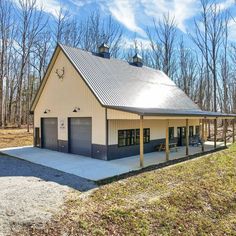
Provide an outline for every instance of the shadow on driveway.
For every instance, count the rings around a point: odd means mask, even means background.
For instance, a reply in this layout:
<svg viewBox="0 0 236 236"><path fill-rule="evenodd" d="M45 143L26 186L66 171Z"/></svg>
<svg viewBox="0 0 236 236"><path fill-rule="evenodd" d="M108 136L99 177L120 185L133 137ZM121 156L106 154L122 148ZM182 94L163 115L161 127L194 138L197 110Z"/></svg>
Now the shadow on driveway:
<svg viewBox="0 0 236 236"><path fill-rule="evenodd" d="M94 182L77 176L72 174L67 173L47 167L36 164L26 161L19 159L3 154L0 153L0 177L14 177L21 176L25 177L30 176L39 178L45 181L48 181L55 182L61 185L65 185L77 190L82 191L86 191L94 188L98 186L94 183Z"/></svg>

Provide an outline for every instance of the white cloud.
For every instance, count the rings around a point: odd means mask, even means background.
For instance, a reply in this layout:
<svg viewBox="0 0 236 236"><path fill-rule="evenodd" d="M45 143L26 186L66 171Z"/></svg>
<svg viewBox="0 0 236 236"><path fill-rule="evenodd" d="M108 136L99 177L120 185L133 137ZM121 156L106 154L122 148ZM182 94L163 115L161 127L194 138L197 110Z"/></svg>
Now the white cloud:
<svg viewBox="0 0 236 236"><path fill-rule="evenodd" d="M139 33L138 34L143 37L146 37L146 33L144 31L141 27L145 27L151 23L151 19L153 18L156 20L162 19L163 15L169 13L170 17L174 17L178 28L184 32L186 32L186 20L190 19L198 13L199 7L198 8L199 2L198 0L103 0L100 4L106 4L113 17L124 25L128 29L133 32Z"/></svg>
<svg viewBox="0 0 236 236"><path fill-rule="evenodd" d="M137 42L137 46L140 51L141 47L143 49L151 49L150 41L146 39L144 39L137 37L139 38L135 38L136 42ZM134 39L126 38L128 37L123 37L124 47L126 49L134 48L135 42L134 44Z"/></svg>
<svg viewBox="0 0 236 236"><path fill-rule="evenodd" d="M58 17L59 11L60 13L61 3L59 1L55 0L37 0L36 3L36 7L39 9L43 8L42 9L43 11L52 15L55 17Z"/></svg>
<svg viewBox="0 0 236 236"><path fill-rule="evenodd" d="M232 41L236 41L236 21L232 19L231 19L228 24L229 30L229 39Z"/></svg>
<svg viewBox="0 0 236 236"><path fill-rule="evenodd" d="M152 25L152 19L159 20L163 17L163 14L169 14L171 18L174 17L176 22L177 26L181 31L186 32L188 27L187 22L191 19L199 14L200 10L200 0L98 0L100 1L92 0L68 0L65 6L63 5L64 10L68 10L71 12L78 13L79 9L83 6L89 4L99 4L101 8L105 11L109 12L114 18L132 32L136 32L140 37L147 38L147 36L145 32L145 28ZM37 0L37 8L39 9L43 6L43 11L57 17L60 10L61 4L66 0ZM220 0L217 4L221 10L225 10L231 7L235 4L235 0ZM12 0L17 3L19 0Z"/></svg>
<svg viewBox="0 0 236 236"><path fill-rule="evenodd" d="M166 0L139 0L141 1L144 8L145 14L150 17L150 16L157 20L161 19L162 15L168 13L172 19L174 17L177 24L177 27L184 32L186 32L186 20L190 19L195 16L198 12L199 8L198 7L198 1L196 0L174 0L170 1Z"/></svg>
<svg viewBox="0 0 236 236"><path fill-rule="evenodd" d="M90 4L94 1L92 0L70 0L70 2L71 2L75 5L80 8L81 7L85 6L84 5Z"/></svg>
<svg viewBox="0 0 236 236"><path fill-rule="evenodd" d="M38 10L39 10L43 9L41 10L44 11L46 13L50 14L55 17L58 17L58 14L62 5L61 4L59 0L36 0L36 5L35 5ZM14 3L19 6L19 1L17 0L13 0Z"/></svg>
<svg viewBox="0 0 236 236"><path fill-rule="evenodd" d="M135 10L136 1L122 0L114 0L112 1L108 1L107 4L109 10L114 18L121 23L128 29L133 32L135 32L145 37L147 35L146 34L143 29L138 26L136 22L136 8Z"/></svg>
<svg viewBox="0 0 236 236"><path fill-rule="evenodd" d="M219 8L219 9L223 11L226 10L235 4L235 0L227 0L223 1L217 4L217 5Z"/></svg>

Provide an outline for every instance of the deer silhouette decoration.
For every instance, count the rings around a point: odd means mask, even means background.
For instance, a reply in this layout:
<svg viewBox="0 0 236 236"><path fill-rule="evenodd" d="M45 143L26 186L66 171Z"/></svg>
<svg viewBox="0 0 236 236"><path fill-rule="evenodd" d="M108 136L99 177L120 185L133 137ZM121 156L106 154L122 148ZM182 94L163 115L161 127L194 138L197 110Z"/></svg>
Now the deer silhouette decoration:
<svg viewBox="0 0 236 236"><path fill-rule="evenodd" d="M59 70L60 69L56 69L56 71L55 72L60 80L63 80L65 72L64 66L63 68Z"/></svg>

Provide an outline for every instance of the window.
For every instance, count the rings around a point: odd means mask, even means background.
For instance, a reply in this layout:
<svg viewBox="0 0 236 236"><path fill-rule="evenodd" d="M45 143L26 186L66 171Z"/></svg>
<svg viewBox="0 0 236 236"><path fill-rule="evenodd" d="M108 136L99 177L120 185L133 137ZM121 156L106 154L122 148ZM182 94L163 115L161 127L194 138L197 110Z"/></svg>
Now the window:
<svg viewBox="0 0 236 236"><path fill-rule="evenodd" d="M148 128L146 128L143 130L144 134L144 143L149 143L150 141L150 129Z"/></svg>
<svg viewBox="0 0 236 236"><path fill-rule="evenodd" d="M195 126L195 134L199 136L200 134L200 126Z"/></svg>
<svg viewBox="0 0 236 236"><path fill-rule="evenodd" d="M186 127L182 127L182 138L186 138Z"/></svg>
<svg viewBox="0 0 236 236"><path fill-rule="evenodd" d="M138 129L136 129L136 139L135 143L136 145L140 144L140 130Z"/></svg>
<svg viewBox="0 0 236 236"><path fill-rule="evenodd" d="M126 146L126 134L125 130L119 130L118 133L118 145L119 147Z"/></svg>
<svg viewBox="0 0 236 236"><path fill-rule="evenodd" d="M135 130L133 129L131 130L126 130L127 137L126 141L127 139L126 144L128 146L136 144L135 143Z"/></svg>
<svg viewBox="0 0 236 236"><path fill-rule="evenodd" d="M119 130L118 133L118 145L119 147L126 146L134 145L135 143L135 130L131 129L133 130Z"/></svg>
<svg viewBox="0 0 236 236"><path fill-rule="evenodd" d="M189 126L189 137L193 137L194 133L193 135L193 126Z"/></svg>
<svg viewBox="0 0 236 236"><path fill-rule="evenodd" d="M169 127L169 140L173 140L174 138L174 127Z"/></svg>
<svg viewBox="0 0 236 236"><path fill-rule="evenodd" d="M134 145L138 145L140 142L140 131L139 129L133 130L135 129L131 129L129 130L118 130L118 147L129 146ZM150 141L150 130L149 128L145 128L143 131L144 133L144 143L149 143Z"/></svg>

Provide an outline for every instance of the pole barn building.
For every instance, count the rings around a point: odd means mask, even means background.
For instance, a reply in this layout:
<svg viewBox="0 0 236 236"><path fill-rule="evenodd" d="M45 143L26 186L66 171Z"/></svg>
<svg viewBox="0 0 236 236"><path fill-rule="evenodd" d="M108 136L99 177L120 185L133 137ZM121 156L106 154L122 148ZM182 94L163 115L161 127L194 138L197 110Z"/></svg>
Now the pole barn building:
<svg viewBox="0 0 236 236"><path fill-rule="evenodd" d="M100 45L98 53L93 53L63 45L58 44L55 50L45 75L31 107L31 111L34 115L34 145L43 148L86 156L99 159L109 160L136 155L140 154L140 165L143 165L143 153L165 150L167 161L170 147L186 146L186 155L188 155L188 147L191 142L196 142L198 136L204 150L203 142L205 138L204 125L207 118L216 120L219 116L224 119L233 118L234 115L203 111L169 78L162 72L142 65L142 58L137 54L133 57L133 61L129 62L111 58L109 52L109 47L105 44Z"/></svg>

